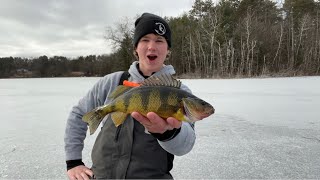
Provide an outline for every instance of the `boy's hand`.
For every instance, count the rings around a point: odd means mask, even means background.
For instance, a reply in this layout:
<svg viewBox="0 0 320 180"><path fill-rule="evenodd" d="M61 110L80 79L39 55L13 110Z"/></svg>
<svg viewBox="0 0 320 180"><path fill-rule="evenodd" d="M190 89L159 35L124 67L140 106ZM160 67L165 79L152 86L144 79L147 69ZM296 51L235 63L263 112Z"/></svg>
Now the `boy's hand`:
<svg viewBox="0 0 320 180"><path fill-rule="evenodd" d="M137 112L133 112L132 111L131 116L138 121L151 133L159 133L161 134L167 131L167 130L171 130L175 128L177 129L181 127L182 123L182 122L172 117L170 117L166 119L164 119L158 116L157 114L153 112L149 112L146 117Z"/></svg>

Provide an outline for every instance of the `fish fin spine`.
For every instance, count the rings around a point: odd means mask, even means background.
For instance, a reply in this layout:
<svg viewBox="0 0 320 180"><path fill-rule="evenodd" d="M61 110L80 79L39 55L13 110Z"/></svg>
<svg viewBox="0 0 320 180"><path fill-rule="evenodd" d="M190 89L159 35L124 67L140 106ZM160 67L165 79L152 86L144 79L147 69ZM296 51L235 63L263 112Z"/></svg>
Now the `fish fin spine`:
<svg viewBox="0 0 320 180"><path fill-rule="evenodd" d="M108 98L113 99L117 98L118 97L123 94L132 89L132 87L122 85L118 85L120 86L117 86L115 90L112 92L110 96L108 96Z"/></svg>
<svg viewBox="0 0 320 180"><path fill-rule="evenodd" d="M148 78L140 84L143 86L163 86L179 88L181 87L181 81L174 78L173 77L171 74L167 74L164 73L160 74L156 74Z"/></svg>

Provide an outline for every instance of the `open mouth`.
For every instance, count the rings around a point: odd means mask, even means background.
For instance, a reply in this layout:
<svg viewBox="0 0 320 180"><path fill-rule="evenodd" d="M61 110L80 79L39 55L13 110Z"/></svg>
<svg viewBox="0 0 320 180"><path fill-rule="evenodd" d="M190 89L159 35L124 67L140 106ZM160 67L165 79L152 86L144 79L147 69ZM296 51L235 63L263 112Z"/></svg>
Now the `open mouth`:
<svg viewBox="0 0 320 180"><path fill-rule="evenodd" d="M148 55L147 58L152 61L156 59L158 57L155 55Z"/></svg>

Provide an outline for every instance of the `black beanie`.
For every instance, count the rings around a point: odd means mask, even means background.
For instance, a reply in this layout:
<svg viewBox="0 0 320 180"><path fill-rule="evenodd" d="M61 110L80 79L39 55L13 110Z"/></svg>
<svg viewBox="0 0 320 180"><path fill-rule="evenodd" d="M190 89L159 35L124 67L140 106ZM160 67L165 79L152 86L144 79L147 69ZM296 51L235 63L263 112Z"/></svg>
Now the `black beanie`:
<svg viewBox="0 0 320 180"><path fill-rule="evenodd" d="M144 35L152 33L155 34L162 36L165 38L168 44L169 48L171 47L171 31L167 22L162 18L156 15L149 13L143 13L135 22L135 29L133 43L134 43L134 47L136 47L141 37L145 36Z"/></svg>

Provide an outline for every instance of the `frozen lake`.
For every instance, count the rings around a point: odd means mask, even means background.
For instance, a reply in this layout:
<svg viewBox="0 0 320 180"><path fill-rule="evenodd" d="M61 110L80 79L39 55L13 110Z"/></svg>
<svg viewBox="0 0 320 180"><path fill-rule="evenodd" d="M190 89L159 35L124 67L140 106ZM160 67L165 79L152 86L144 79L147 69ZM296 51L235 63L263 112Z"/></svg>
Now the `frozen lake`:
<svg viewBox="0 0 320 180"><path fill-rule="evenodd" d="M176 179L261 179L320 179L320 77L298 77L296 78L238 79L200 80L181 80L198 96L211 103L216 108L216 114L196 124L197 140L193 150L187 155L180 157L176 157L172 173ZM38 79L0 79L0 122L0 179L66 179L63 138L65 125L68 114L72 107L99 78L40 78ZM96 136L88 136L83 154L85 163L90 167L90 151Z"/></svg>

